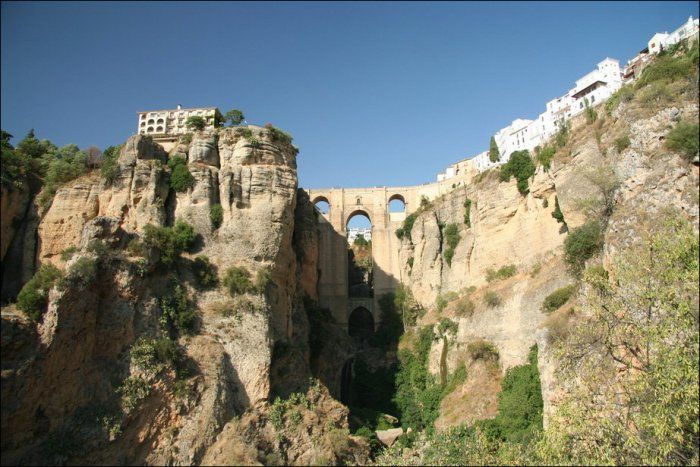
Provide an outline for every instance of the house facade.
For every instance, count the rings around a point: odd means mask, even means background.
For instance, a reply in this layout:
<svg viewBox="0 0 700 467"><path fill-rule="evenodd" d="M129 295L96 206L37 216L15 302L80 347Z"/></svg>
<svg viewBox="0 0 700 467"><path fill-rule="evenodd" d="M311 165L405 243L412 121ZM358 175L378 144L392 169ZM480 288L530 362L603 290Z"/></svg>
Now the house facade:
<svg viewBox="0 0 700 467"><path fill-rule="evenodd" d="M137 133L157 137L167 137L184 134L190 131L186 126L186 122L189 117L196 116L202 117L205 121L208 128L213 128L217 122L224 120L221 114L217 107L191 108L183 109L179 104L176 109L143 111L137 113L138 117L137 126Z"/></svg>

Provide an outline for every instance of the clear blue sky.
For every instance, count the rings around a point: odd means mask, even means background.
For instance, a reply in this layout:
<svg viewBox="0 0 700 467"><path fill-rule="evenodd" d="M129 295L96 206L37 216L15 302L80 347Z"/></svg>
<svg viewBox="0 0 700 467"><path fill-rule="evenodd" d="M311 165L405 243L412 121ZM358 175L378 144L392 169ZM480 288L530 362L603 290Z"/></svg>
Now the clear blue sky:
<svg viewBox="0 0 700 467"><path fill-rule="evenodd" d="M675 29L691 15L698 17L698 2L543 3L166 3L57 3L2 2L2 128L15 136L15 143L33 126L39 138L48 138L57 143L104 147L122 142L135 131L136 111L184 106L217 106L225 111L236 106L244 111L250 123L272 123L292 133L301 151L298 158L300 185L306 187L399 185L429 182L447 165L486 149L491 135L517 117L531 118L542 112L546 101L567 91L575 81L607 56L625 61L641 50L654 32Z"/></svg>

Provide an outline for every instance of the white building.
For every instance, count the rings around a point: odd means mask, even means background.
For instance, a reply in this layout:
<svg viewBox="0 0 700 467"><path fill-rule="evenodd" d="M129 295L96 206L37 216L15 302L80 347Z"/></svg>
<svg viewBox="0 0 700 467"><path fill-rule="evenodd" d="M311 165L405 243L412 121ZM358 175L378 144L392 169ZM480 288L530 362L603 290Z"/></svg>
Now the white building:
<svg viewBox="0 0 700 467"><path fill-rule="evenodd" d="M691 15L687 21L687 22L671 33L666 32L653 34L655 35L648 41L648 51L652 54L658 54L666 48L683 40L692 38L698 35L699 23L698 19L694 19Z"/></svg>
<svg viewBox="0 0 700 467"><path fill-rule="evenodd" d="M353 245L354 240L360 235L362 235L366 241L371 241L372 236L371 232L371 228L350 228L347 230L348 234L348 243Z"/></svg>
<svg viewBox="0 0 700 467"><path fill-rule="evenodd" d="M217 122L223 121L223 117L216 107L195 108L183 109L179 104L176 109L164 110L157 110L138 112L137 132L141 134L157 136L169 136L183 134L191 131L186 127L185 123L188 117L197 116L204 118L207 127L214 127Z"/></svg>

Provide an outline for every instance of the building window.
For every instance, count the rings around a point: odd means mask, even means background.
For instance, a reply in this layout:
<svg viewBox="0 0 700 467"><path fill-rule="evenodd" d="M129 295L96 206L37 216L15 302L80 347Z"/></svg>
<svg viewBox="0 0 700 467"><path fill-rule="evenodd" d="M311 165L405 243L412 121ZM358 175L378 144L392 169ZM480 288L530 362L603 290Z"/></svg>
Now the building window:
<svg viewBox="0 0 700 467"><path fill-rule="evenodd" d="M165 121L161 118L159 118L157 122L159 124L163 124L164 122Z"/></svg>
<svg viewBox="0 0 700 467"><path fill-rule="evenodd" d="M163 127L162 126L158 126L157 128L157 132L161 132L163 131Z"/></svg>
<svg viewBox="0 0 700 467"><path fill-rule="evenodd" d="M155 123L154 119L149 119L148 122L149 126L151 124L154 124Z"/></svg>
<svg viewBox="0 0 700 467"><path fill-rule="evenodd" d="M595 97L593 94L591 97L591 102L593 103L595 101Z"/></svg>
<svg viewBox="0 0 700 467"><path fill-rule="evenodd" d="M145 122L141 122L140 126L143 127L144 127L146 123Z"/></svg>
<svg viewBox="0 0 700 467"><path fill-rule="evenodd" d="M150 127L150 125L147 129L148 132L152 132L153 131L153 127Z"/></svg>

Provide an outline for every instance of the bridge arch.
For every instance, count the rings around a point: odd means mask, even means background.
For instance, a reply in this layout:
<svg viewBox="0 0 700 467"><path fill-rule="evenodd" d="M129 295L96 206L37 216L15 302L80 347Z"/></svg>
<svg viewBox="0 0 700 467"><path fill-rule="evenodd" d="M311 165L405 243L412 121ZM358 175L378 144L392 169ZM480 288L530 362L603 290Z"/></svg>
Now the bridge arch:
<svg viewBox="0 0 700 467"><path fill-rule="evenodd" d="M344 224L344 228L347 230L348 225L353 218L358 216L362 216L366 217L369 221L371 226L373 225L373 221L368 211L363 208L356 208L350 212L345 219Z"/></svg>
<svg viewBox="0 0 700 467"><path fill-rule="evenodd" d="M374 318L371 312L366 308L362 306L359 306L350 313L348 321L348 334L352 337L356 337L362 339L370 338L374 332L375 327Z"/></svg>
<svg viewBox="0 0 700 467"><path fill-rule="evenodd" d="M387 203L387 208L388 212L406 212L406 201L403 195L399 194L400 193L396 193L388 198Z"/></svg>
<svg viewBox="0 0 700 467"><path fill-rule="evenodd" d="M331 204L327 197L320 195L322 196L317 196L313 199L312 203L318 210L324 214L330 213Z"/></svg>

